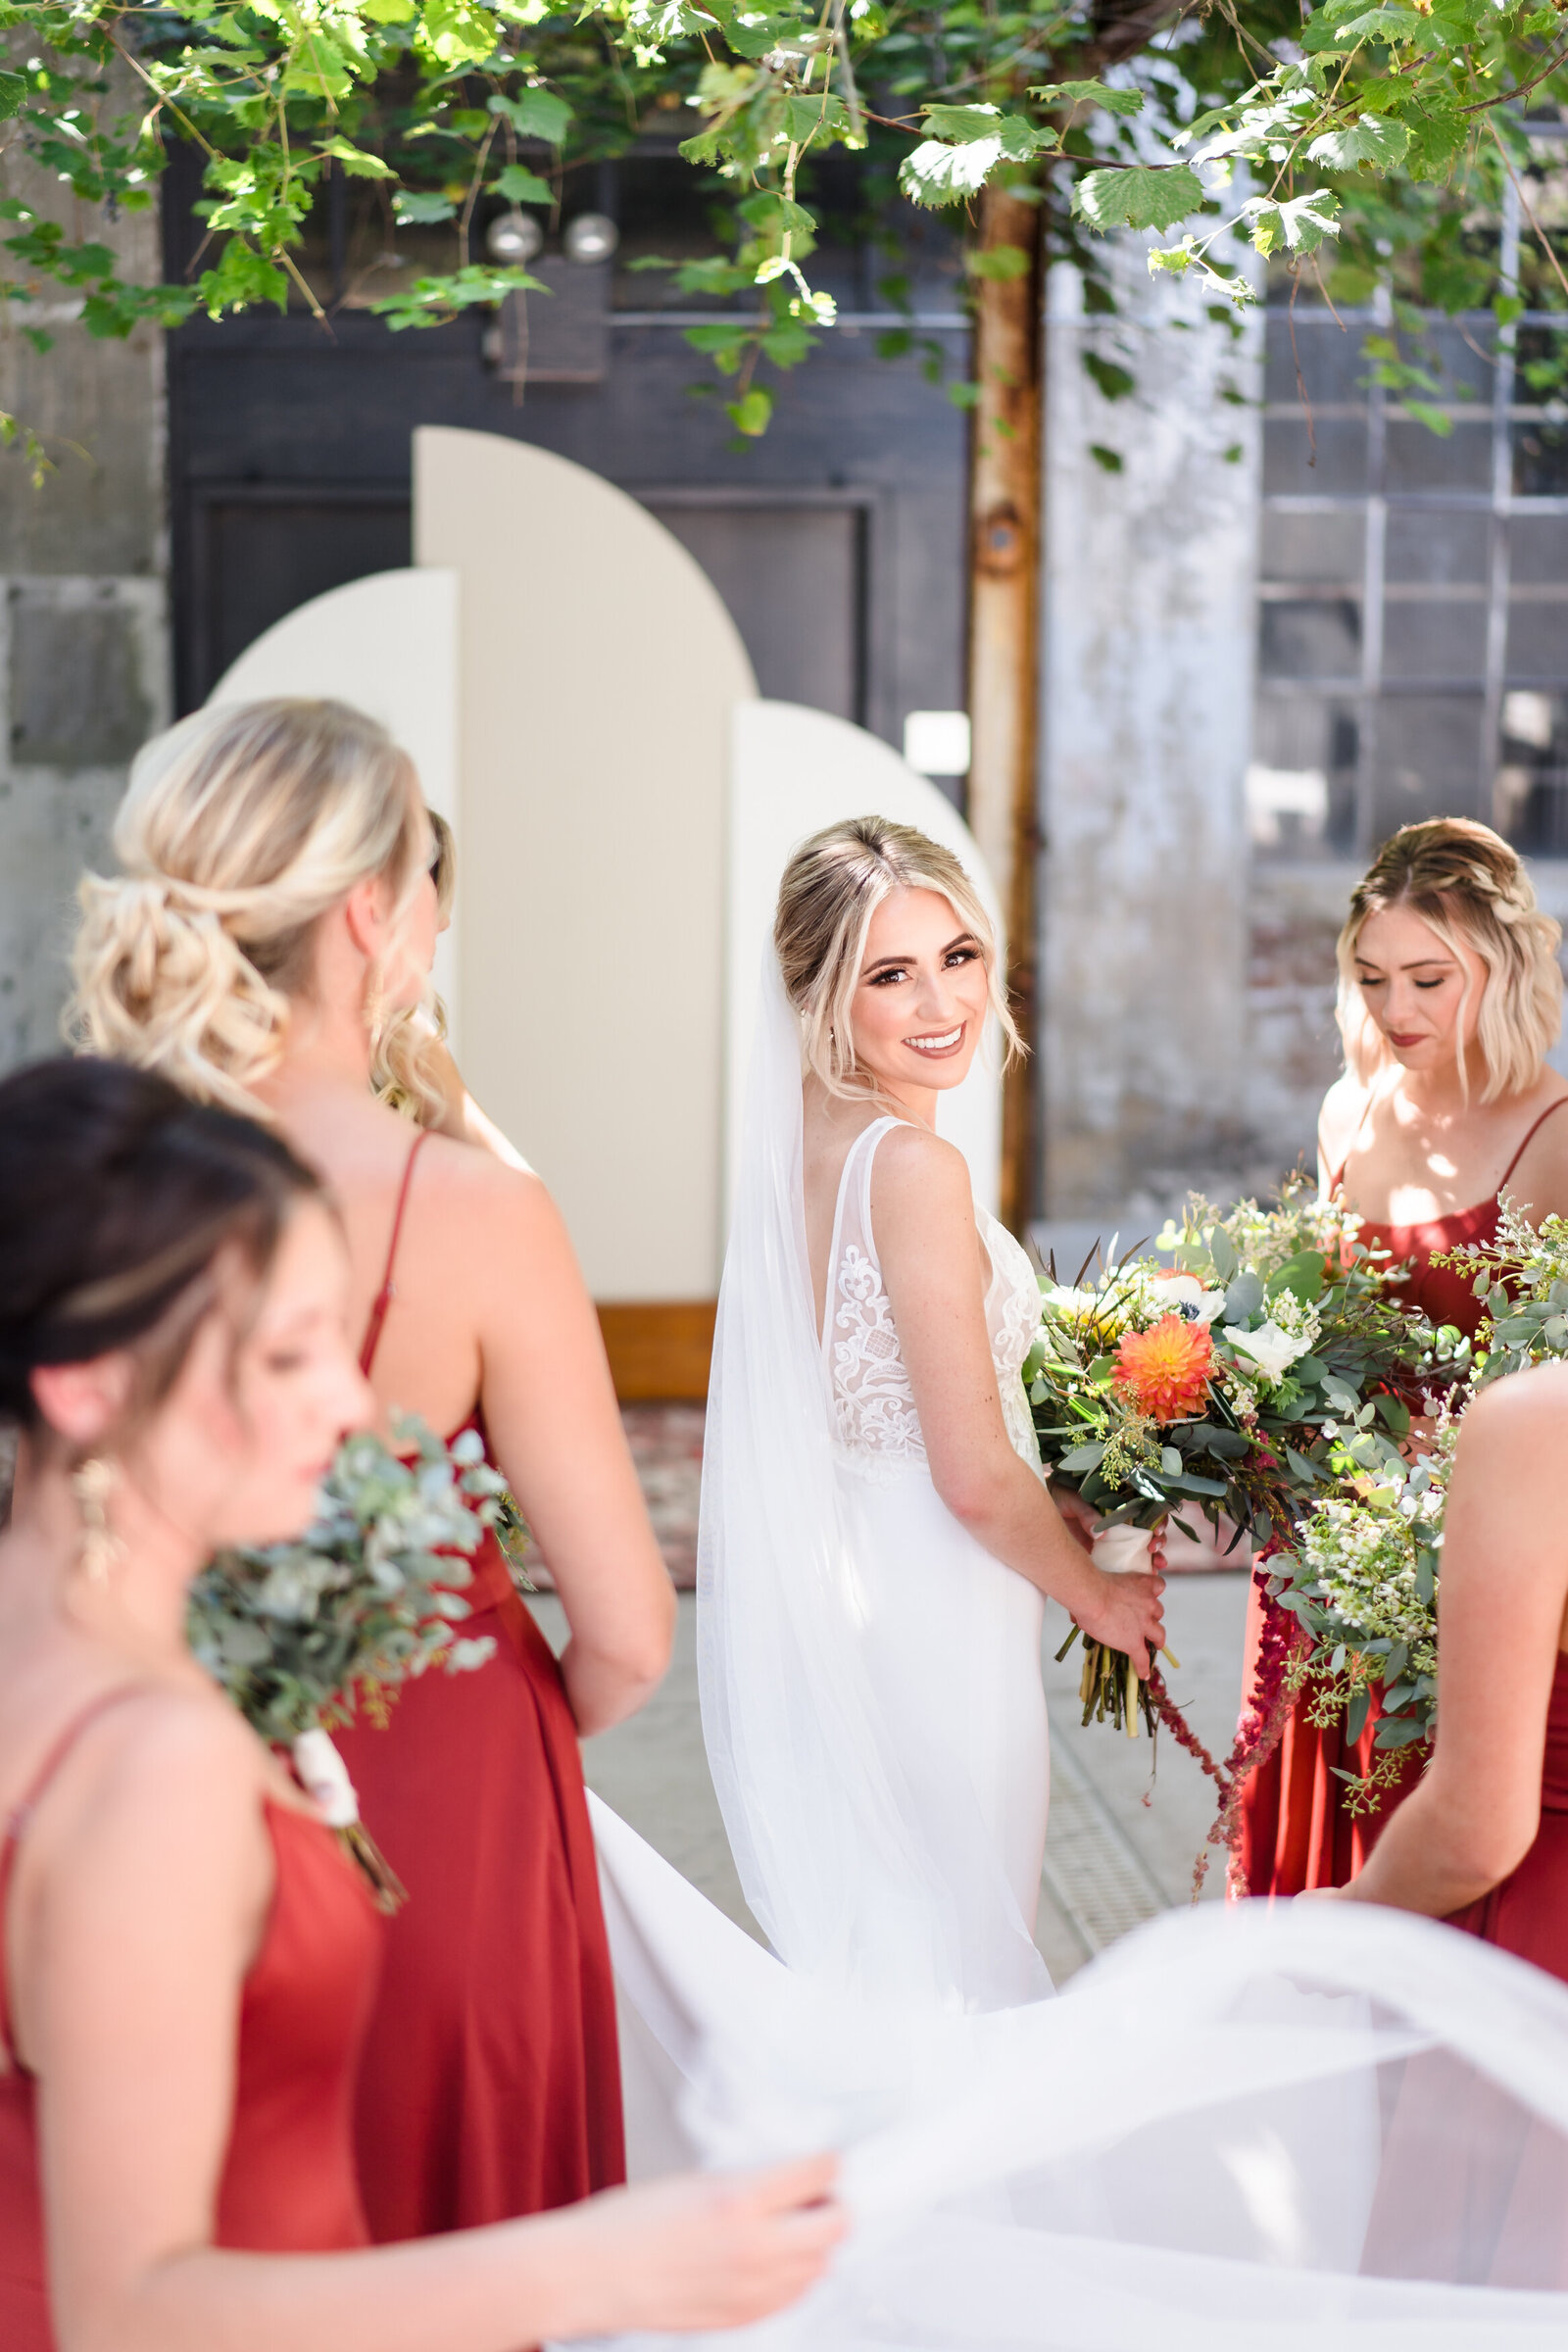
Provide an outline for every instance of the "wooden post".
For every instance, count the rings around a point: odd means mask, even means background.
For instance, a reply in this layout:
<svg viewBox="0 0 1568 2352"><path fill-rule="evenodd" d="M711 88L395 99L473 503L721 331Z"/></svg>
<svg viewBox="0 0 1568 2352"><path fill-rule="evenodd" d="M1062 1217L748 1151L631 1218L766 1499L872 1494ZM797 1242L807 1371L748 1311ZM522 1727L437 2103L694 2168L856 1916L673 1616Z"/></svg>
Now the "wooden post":
<svg viewBox="0 0 1568 2352"><path fill-rule="evenodd" d="M991 186L979 198L978 244L981 257L1000 246L1021 249L1031 259L1028 271L1013 277L980 275L976 282L974 372L978 388L971 440L968 670L972 740L967 817L998 885L1007 926L1009 990L1015 1018L1032 1057L1008 1073L1004 1090L1001 1210L1004 1221L1020 1236L1037 1206L1036 1073L1037 979L1035 874L1039 845L1037 765L1039 675L1043 374L1043 205Z"/></svg>

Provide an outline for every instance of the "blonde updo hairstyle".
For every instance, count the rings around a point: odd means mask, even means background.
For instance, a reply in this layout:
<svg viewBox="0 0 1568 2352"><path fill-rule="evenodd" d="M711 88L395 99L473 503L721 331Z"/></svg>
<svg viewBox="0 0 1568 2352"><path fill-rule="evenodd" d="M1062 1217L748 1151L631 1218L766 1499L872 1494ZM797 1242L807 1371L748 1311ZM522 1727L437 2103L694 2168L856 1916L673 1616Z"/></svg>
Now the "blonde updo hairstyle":
<svg viewBox="0 0 1568 2352"><path fill-rule="evenodd" d="M362 880L385 875L393 891L393 934L413 904L424 870L424 812L414 763L378 722L333 700L274 699L199 711L153 740L137 757L113 831L118 875L86 874L79 889L81 918L73 958L72 1035L82 1049L162 1073L190 1097L257 1116L256 1085L280 1059L293 1000L310 991L315 925ZM438 1021L387 1023L372 970L365 1010L378 1063L425 1116L439 1116L440 1095L419 1064Z"/></svg>
<svg viewBox="0 0 1568 2352"><path fill-rule="evenodd" d="M1445 818L1405 826L1392 836L1352 894L1349 912L1337 946L1339 976L1337 1014L1348 1069L1366 1086L1392 1055L1363 997L1354 972L1359 937L1371 914L1399 906L1417 914L1454 956L1468 948L1486 967L1476 1036L1486 1069L1482 1103L1533 1086L1560 1030L1563 981L1558 956L1562 927L1540 909L1530 881L1515 851L1489 827L1470 819ZM1456 1053L1461 1088L1470 1095L1464 1036L1470 1001L1468 982L1456 1024Z"/></svg>
<svg viewBox="0 0 1568 2352"><path fill-rule="evenodd" d="M809 838L793 853L781 881L773 936L786 994L800 1020L804 1062L833 1096L855 1099L876 1090L853 1054L852 1007L870 924L877 907L898 890L929 890L947 899L963 928L975 937L985 962L991 1008L1001 1026L1008 1064L1024 1051L1004 994L991 919L957 857L913 828L867 816L835 824Z"/></svg>

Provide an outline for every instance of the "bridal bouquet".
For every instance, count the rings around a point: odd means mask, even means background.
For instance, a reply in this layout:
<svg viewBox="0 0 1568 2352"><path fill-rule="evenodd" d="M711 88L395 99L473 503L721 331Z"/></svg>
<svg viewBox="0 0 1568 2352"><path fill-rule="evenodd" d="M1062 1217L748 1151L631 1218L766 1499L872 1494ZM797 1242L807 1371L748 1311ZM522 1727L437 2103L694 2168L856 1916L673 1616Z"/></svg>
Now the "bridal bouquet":
<svg viewBox="0 0 1568 2352"><path fill-rule="evenodd" d="M220 1552L195 1581L187 1630L192 1651L267 1742L290 1745L301 1779L367 1874L384 1907L395 1907L402 1890L361 1824L352 1787L327 1728L350 1721L359 1703L382 1717L395 1687L438 1665L450 1673L476 1669L494 1653L491 1639L460 1640L453 1631L470 1612L461 1591L472 1575L466 1563L489 1526L506 1527L515 1516L503 1480L486 1461L478 1433L466 1431L448 1448L421 1421L399 1419L394 1434L407 1454L394 1454L372 1434L346 1438L322 1486L318 1518L296 1542Z"/></svg>
<svg viewBox="0 0 1568 2352"><path fill-rule="evenodd" d="M1157 1241L1176 1268L1149 1255L1123 1258L1087 1284L1043 1283L1041 1335L1025 1369L1044 1463L1100 1512L1102 1534L1115 1527L1153 1530L1191 1503L1265 1553L1287 1538L1314 1494L1334 1478L1331 1430L1349 1423L1352 1444L1381 1460L1406 1433L1421 1381L1446 1378L1446 1340L1394 1302L1383 1267L1358 1244L1357 1220L1340 1207L1320 1205L1299 1177L1271 1210L1248 1200L1223 1216L1198 1196ZM1085 1641L1084 1712L1135 1735L1140 1714L1152 1732L1161 1690L1138 1680L1125 1656Z"/></svg>

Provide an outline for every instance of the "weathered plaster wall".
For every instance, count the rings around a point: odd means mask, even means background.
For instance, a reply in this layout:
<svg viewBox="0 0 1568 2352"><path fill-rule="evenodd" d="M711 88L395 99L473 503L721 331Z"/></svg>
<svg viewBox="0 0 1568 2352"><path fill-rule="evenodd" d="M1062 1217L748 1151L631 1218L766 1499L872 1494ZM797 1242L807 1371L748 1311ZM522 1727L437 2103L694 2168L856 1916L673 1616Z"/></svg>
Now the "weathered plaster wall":
<svg viewBox="0 0 1568 2352"><path fill-rule="evenodd" d="M124 342L94 340L66 302L51 296L25 312L9 305L0 318L0 406L39 434L54 468L36 490L19 444L0 454L0 1067L53 1049L66 986L63 947L76 877L84 861L99 858L133 751L168 718L168 640L163 478L162 334L148 325ZM108 226L51 181L8 159L6 189L66 225L69 234L113 243L132 275L151 280L161 274L156 214L130 215ZM54 338L54 349L40 355L20 332L23 324L42 325Z"/></svg>
<svg viewBox="0 0 1568 2352"><path fill-rule="evenodd" d="M1045 1096L1045 1213L1069 1219L1171 1198L1192 1182L1233 1189L1254 1166L1248 1085L1248 857L1242 799L1250 724L1259 435L1260 333L1254 320L1237 341L1196 296L1147 281L1141 241L1121 252L1123 313L1113 320L1083 317L1078 274L1062 267L1053 273L1048 330L1047 594L1045 663L1042 1082ZM1107 402L1081 366L1085 344L1135 376L1132 394ZM1121 456L1121 470L1106 470L1090 453L1095 443Z"/></svg>

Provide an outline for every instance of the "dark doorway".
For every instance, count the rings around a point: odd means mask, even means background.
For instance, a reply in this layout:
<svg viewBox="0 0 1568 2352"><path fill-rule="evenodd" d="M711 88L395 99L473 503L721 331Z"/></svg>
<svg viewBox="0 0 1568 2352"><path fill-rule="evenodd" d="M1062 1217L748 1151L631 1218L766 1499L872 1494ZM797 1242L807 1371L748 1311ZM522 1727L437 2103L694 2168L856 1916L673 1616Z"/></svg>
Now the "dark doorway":
<svg viewBox="0 0 1568 2352"><path fill-rule="evenodd" d="M187 709L202 703L234 660L270 626L312 598L372 572L407 566L412 561L410 493L405 482L386 486L353 485L200 484L189 504L187 562L181 572L186 604L178 633L182 658L180 704Z"/></svg>

